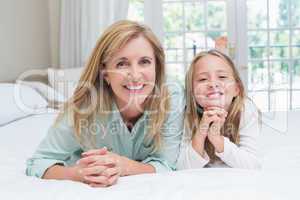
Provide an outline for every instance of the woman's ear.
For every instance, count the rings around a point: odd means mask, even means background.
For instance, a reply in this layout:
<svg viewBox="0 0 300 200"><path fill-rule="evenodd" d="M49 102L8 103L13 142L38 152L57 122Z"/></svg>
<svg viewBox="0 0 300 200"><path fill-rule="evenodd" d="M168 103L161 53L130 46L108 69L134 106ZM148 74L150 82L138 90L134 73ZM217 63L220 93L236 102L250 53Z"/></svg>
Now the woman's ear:
<svg viewBox="0 0 300 200"><path fill-rule="evenodd" d="M103 67L101 71L100 72L100 76L102 76L109 86L109 84L110 84L107 71L105 65L103 65Z"/></svg>

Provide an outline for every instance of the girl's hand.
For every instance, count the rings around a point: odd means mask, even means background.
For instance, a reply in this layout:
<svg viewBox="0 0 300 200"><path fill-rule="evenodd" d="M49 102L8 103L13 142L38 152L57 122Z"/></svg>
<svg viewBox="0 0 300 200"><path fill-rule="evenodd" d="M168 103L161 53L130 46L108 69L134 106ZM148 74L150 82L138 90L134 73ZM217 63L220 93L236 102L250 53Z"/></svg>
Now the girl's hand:
<svg viewBox="0 0 300 200"><path fill-rule="evenodd" d="M200 122L199 127L196 134L198 135L202 135L203 139L204 137L205 139L208 134L211 123L218 120L218 112L220 112L216 109L211 108L211 109L204 110L202 118Z"/></svg>
<svg viewBox="0 0 300 200"><path fill-rule="evenodd" d="M192 146L197 153L204 157L205 153L204 147L205 141L208 135L210 124L214 122L212 121L217 121L218 119L217 110L212 109L210 110L204 110L203 115L200 122L199 126L195 135L193 136L192 141Z"/></svg>
<svg viewBox="0 0 300 200"><path fill-rule="evenodd" d="M215 119L210 126L208 134L208 138L209 140L214 146L216 150L216 151L220 153L224 151L224 138L221 134L221 129L225 122L227 115L227 111L221 108L216 107L212 107L208 109L214 110L216 114Z"/></svg>

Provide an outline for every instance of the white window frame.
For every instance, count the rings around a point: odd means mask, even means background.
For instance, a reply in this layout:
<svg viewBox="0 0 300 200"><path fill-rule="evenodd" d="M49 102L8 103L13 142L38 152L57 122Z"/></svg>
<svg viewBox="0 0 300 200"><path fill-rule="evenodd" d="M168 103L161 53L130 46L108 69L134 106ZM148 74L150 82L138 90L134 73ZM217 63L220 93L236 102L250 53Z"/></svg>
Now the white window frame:
<svg viewBox="0 0 300 200"><path fill-rule="evenodd" d="M227 8L231 7L230 11L234 8L235 4L235 0L174 0L163 0L163 4L170 3L182 3L182 7L183 19L185 18L185 3L201 3L205 6L203 6L204 11L205 23L207 22L207 3L210 1L220 1L225 2ZM167 64L182 64L184 68L184 71L186 71L190 63L189 63L187 54L186 37L186 33L193 33L193 31L189 31L184 30L180 31L177 31L165 33L163 34L165 35L169 33L173 34L182 34L183 36L182 44L183 50L183 58L182 62L172 62L167 61ZM227 26L224 30L221 29L215 30L219 32L227 32L229 36L231 33L235 33L235 26L228 26L228 25L232 23L228 22ZM210 31L214 31L213 29L209 30L208 31L207 24L206 24L204 30L199 31L195 31L195 33L207 33ZM232 36L230 43L231 44L236 44L236 38ZM208 43L208 37L205 37L205 46L207 49ZM183 20L183 27L186 27L185 22L185 20ZM228 8L227 11L227 15L232 12L229 12L228 13ZM231 19L235 19L235 17L230 17L230 18ZM227 21L229 19L229 17L227 17ZM230 4L230 6L227 5ZM244 79L247 80L247 78Z"/></svg>
<svg viewBox="0 0 300 200"><path fill-rule="evenodd" d="M293 106L293 91L300 91L300 89L293 89L292 71L295 58L292 55L293 52L292 47L292 30L300 30L300 29L295 29L291 27L291 21L289 21L289 28L281 28L273 29L269 27L269 22L267 29L253 29L256 30L265 30L269 31L276 30L290 30L289 50L290 56L286 59L277 59L279 61L287 60L289 63L289 89L272 89L270 82L271 73L270 72L270 58L265 59L257 59L257 61L268 61L268 69L269 79L268 88L260 90L248 90L248 78L249 72L248 63L252 61L248 59L248 30L252 30L247 27L247 0L225 0L227 16L227 30L216 30L219 31L223 31L227 32L229 45L229 54L234 60L245 86L246 92L264 91L268 93L268 111L271 111L271 96L273 91L289 91L289 106L288 110L294 109ZM223 0L158 0L160 3L155 0L145 0L145 23L151 24L156 23L163 25L163 17L153 19L150 21L153 16L152 10L160 11L162 15L163 4L168 3L183 3L182 10L183 8L183 19L185 15L185 4L182 2L202 2L204 5L205 19L207 16L207 1L225 1ZM182 64L185 69L185 71L189 64L187 58L186 33L190 33L191 31L182 30L184 31L176 31L171 33L183 33L183 60L178 62L167 62L167 64ZM194 31L197 32L201 32L206 33L212 30L207 30L207 25L205 25L205 31ZM270 32L268 32L268 43L266 47L270 46ZM291 20L291 12L289 12L289 20ZM165 32L159 34L160 36L167 34ZM205 41L207 48L207 38L206 36ZM183 20L183 25L185 28L185 20ZM269 17L269 5L267 13ZM271 60L276 62L276 58ZM269 4L271 0L267 0ZM162 26L160 30L164 30Z"/></svg>
<svg viewBox="0 0 300 200"><path fill-rule="evenodd" d="M270 0L267 0L267 28L257 29L248 29L247 25L247 19L237 23L237 29L242 35L243 38L245 31L246 37L245 41L247 41L247 35L248 31L267 31L267 43L266 47L271 47L270 46L270 31L289 31L289 42L288 46L289 50L289 57L287 58L270 59L269 54L270 56L270 49L268 48L268 57L265 59L258 59L248 60L248 45L244 46L244 44L239 41L239 45L241 44L245 51L240 51L243 55L241 56L243 61L246 60L245 65L241 66L247 66L249 62L254 61L263 62L267 61L268 81L268 89L252 90L247 92L268 92L268 111L272 111L271 107L272 103L271 98L272 92L287 91L289 100L287 110L293 110L293 96L293 91L300 91L300 89L293 89L293 76L292 71L294 63L293 61L298 59L293 58L292 41L292 30L300 30L300 28L295 28L291 27L291 2L289 5L289 23L288 27L280 28L271 28L269 23L270 17L270 9L269 11ZM275 89L271 88L271 75L270 62L275 62L278 61L288 61L288 81L289 87L281 89ZM247 2L248 0L243 1L235 0L237 4L238 12L245 9L245 13L247 13ZM247 17L247 14L245 15L238 15L238 20ZM247 26L243 26L244 23Z"/></svg>

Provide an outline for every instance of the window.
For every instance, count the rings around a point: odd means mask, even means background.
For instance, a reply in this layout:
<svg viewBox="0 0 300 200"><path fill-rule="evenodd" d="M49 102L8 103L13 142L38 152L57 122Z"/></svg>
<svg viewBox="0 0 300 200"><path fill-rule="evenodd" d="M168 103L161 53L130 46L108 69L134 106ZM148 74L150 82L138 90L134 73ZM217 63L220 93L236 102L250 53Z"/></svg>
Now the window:
<svg viewBox="0 0 300 200"><path fill-rule="evenodd" d="M134 20L136 21L143 22L144 20L144 0L129 0L129 6L128 15L128 19Z"/></svg>
<svg viewBox="0 0 300 200"><path fill-rule="evenodd" d="M262 110L286 110L300 108L299 104L300 100L300 38L299 34L300 22L300 1L296 0L247 0L247 5L248 21L247 25L248 45L248 86L249 96L252 97Z"/></svg>
<svg viewBox="0 0 300 200"><path fill-rule="evenodd" d="M166 50L167 73L183 81L185 72L191 61L195 53L214 47L214 40L220 36L228 36L230 49L229 52L234 59L245 83L248 90L248 94L263 111L281 110L300 109L300 0L246 0L242 1L238 0L161 0L163 5L164 27L165 34L164 41L164 46ZM143 0L130 0L130 19L143 21Z"/></svg>
<svg viewBox="0 0 300 200"><path fill-rule="evenodd" d="M166 52L167 72L172 75L183 81L184 79L184 75L188 66L196 53L214 47L214 38L227 35L227 28L226 1L197 1L189 0L191 1L183 0L163 0L164 31L165 31L164 45Z"/></svg>

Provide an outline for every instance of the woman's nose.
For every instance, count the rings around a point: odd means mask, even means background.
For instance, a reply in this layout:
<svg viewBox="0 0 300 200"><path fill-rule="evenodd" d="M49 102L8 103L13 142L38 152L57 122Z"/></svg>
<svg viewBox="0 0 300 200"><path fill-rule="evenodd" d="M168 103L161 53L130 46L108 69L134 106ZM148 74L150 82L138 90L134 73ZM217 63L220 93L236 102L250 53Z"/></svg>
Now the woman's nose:
<svg viewBox="0 0 300 200"><path fill-rule="evenodd" d="M130 79L134 81L138 81L141 77L141 73L138 66L132 66L129 71L128 74Z"/></svg>

